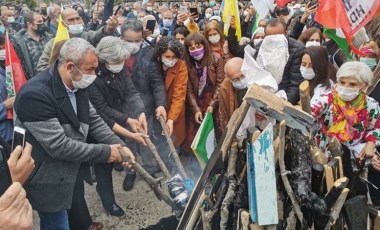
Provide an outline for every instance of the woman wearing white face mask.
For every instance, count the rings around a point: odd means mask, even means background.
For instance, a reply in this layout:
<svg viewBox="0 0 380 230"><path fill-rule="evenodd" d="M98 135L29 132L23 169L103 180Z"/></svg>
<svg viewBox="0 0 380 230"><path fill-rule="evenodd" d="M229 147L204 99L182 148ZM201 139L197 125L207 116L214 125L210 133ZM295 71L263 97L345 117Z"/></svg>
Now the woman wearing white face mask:
<svg viewBox="0 0 380 230"><path fill-rule="evenodd" d="M305 80L309 81L310 97L314 98L326 93L330 92L333 87L335 78L336 71L335 67L330 64L328 58L328 53L326 47L309 47L302 51L300 58L301 63L300 70L302 75Z"/></svg>
<svg viewBox="0 0 380 230"><path fill-rule="evenodd" d="M303 43L306 47L307 48L311 46L321 46L324 42L324 38L322 33L320 29L313 27L311 27L302 32L302 33L300 36L299 41Z"/></svg>
<svg viewBox="0 0 380 230"><path fill-rule="evenodd" d="M361 91L372 82L373 76L372 72L368 66L361 62L353 61L345 63L341 66L337 73L337 86L330 92L312 100L312 114L319 124L318 132L315 138L317 143L327 157L332 157L328 151L327 146L334 136L343 145L349 149L351 158L361 161L365 159L370 159L375 155L374 151L376 146L380 146L380 109L378 103L372 98Z"/></svg>
<svg viewBox="0 0 380 230"><path fill-rule="evenodd" d="M168 109L166 126L168 131L172 138L175 148L179 147L184 141L186 136L185 107L185 103L187 87L188 75L186 64L180 59L183 55L183 46L179 41L172 37L165 37L156 45L155 56L161 65L167 93L167 103Z"/></svg>
<svg viewBox="0 0 380 230"><path fill-rule="evenodd" d="M146 124L145 113L143 102L130 77L128 76L124 66L124 62L130 55L126 49L121 39L115 37L107 36L100 41L96 48L98 52L99 61L99 65L96 71L97 76L95 82L87 88L90 100L98 113L114 132L122 138L137 142L141 144L146 145L144 140L145 134L135 133L128 131L127 127L133 127L140 123ZM94 166L97 179L97 190L100 196L103 206L111 215L118 216L122 216L124 212L116 203L113 193L112 180L112 172L113 164L98 164Z"/></svg>
<svg viewBox="0 0 380 230"><path fill-rule="evenodd" d="M228 48L228 44L225 38L219 23L215 21L210 21L206 26L204 32L204 37L208 40L209 44L209 50L213 53L215 53L219 55L223 58L225 62L232 58L233 57L230 53Z"/></svg>

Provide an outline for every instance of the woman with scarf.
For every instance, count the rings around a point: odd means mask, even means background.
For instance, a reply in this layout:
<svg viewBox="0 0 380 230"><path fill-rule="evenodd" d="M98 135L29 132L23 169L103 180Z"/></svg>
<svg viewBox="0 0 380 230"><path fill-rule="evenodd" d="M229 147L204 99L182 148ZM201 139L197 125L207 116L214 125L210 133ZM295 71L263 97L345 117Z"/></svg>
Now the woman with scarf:
<svg viewBox="0 0 380 230"><path fill-rule="evenodd" d="M218 95L220 86L225 76L224 71L224 60L219 56L209 51L208 42L200 33L192 33L186 37L185 44L185 51L188 57L186 62L188 69L189 75L187 91L188 117L187 140L186 147L190 146L200 125L201 124L206 112L213 112L214 124L217 138L220 134L220 131L218 115Z"/></svg>
<svg viewBox="0 0 380 230"><path fill-rule="evenodd" d="M337 86L330 92L312 100L312 114L318 122L319 127L316 137L316 143L330 160L332 157L327 148L330 141L335 138L349 151L345 151L345 156L350 155L344 159L350 159L357 164L352 164L356 170L363 167L362 163L373 158L371 167L380 169L379 157L375 153L375 147L380 145L380 109L378 103L372 98L363 93L364 88L371 83L373 76L372 72L368 66L361 62L353 61L345 63L341 66L337 73ZM349 175L346 175L346 168L344 174L351 179Z"/></svg>
<svg viewBox="0 0 380 230"><path fill-rule="evenodd" d="M204 33L204 37L208 40L210 49L210 51L217 54L221 57L223 57L224 61L226 62L233 57L230 53L228 48L228 44L225 40L225 38L219 23L214 20L208 23L205 28Z"/></svg>

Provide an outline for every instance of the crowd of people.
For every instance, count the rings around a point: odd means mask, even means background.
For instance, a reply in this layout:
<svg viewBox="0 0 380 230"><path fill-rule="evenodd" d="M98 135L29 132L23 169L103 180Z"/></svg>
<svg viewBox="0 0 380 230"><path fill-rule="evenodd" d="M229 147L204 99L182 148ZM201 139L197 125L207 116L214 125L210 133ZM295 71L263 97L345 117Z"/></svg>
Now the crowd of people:
<svg viewBox="0 0 380 230"><path fill-rule="evenodd" d="M233 113L241 104L251 84L260 82L278 96L294 105L299 105L299 84L309 80L312 114L320 128L315 136L317 145L323 150L327 158L332 157L327 147L330 140L336 138L354 159L366 159L370 162L368 178L374 185L380 185L380 158L376 150L380 143L380 111L379 104L380 56L379 17L375 18L353 38L355 45L361 52L350 60L336 42L325 34L322 27L314 18L319 5L308 1L292 1L285 7L277 7L261 18L250 2L239 1L239 18L232 16L228 22L223 22L221 3L213 0L195 3L185 2L135 2L113 7L112 16L105 20L103 16L107 11L105 3L99 0L90 7L79 4L62 7L56 4L42 4L36 9L31 10L26 6L11 4L1 6L0 29L0 124L1 144L10 157L8 162L14 184L0 197L0 225L8 229L29 229L32 224L32 208L39 213L41 229L102 229L102 223L92 221L84 196L84 181L92 183L90 166L95 170L97 192L106 211L115 216L124 216L124 211L116 202L113 189L112 170L125 171L124 191L133 189L136 174L127 163L121 163L119 152L122 148L132 159L141 159L144 169L154 177L160 170L145 143L147 136L151 139L172 174L177 172L159 122L160 118L165 120L167 130L181 156L189 157L196 161L191 149L191 144L207 112L213 113L216 141L218 141ZM14 47L28 81L15 97L7 97L5 65L5 41L7 34ZM11 149L14 126L25 128L27 146ZM69 34L70 39L54 43L60 17ZM260 71L246 66L247 55L254 59L264 75L252 76ZM369 191L374 205L380 205L380 192L372 187ZM264 115L251 110L256 125L269 119ZM9 120L6 113L14 109L15 120ZM241 39L236 35L237 27L241 28Z"/></svg>

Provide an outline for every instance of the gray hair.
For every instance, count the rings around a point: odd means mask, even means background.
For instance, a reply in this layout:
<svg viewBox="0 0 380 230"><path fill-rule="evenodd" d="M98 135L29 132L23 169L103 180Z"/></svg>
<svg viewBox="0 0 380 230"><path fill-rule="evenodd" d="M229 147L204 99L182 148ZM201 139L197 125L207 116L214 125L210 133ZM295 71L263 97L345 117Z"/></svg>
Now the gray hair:
<svg viewBox="0 0 380 230"><path fill-rule="evenodd" d="M144 26L142 22L135 19L130 19L132 20L126 20L121 26L120 33L121 31L121 37L123 37L125 32L125 31L130 30L137 32L141 32L142 33L144 29Z"/></svg>
<svg viewBox="0 0 380 230"><path fill-rule="evenodd" d="M88 41L81 38L72 38L68 40L67 40L60 50L59 59L59 63L61 64L70 61L74 62L74 63L79 65L81 62L85 57L88 52L92 52L97 56L98 56L98 52L96 50Z"/></svg>
<svg viewBox="0 0 380 230"><path fill-rule="evenodd" d="M50 15L54 15L55 11L56 8L60 8L60 6L56 4L53 4L48 7L47 8L47 14Z"/></svg>
<svg viewBox="0 0 380 230"><path fill-rule="evenodd" d="M371 84L373 78L373 74L371 70L365 63L357 61L352 61L344 63L337 72L336 76L338 81L343 77L352 77L359 81L359 82L367 84Z"/></svg>
<svg viewBox="0 0 380 230"><path fill-rule="evenodd" d="M96 49L99 53L98 58L99 56L99 61L103 63L114 64L122 62L124 60L129 58L130 54L126 49L124 43L123 45L123 41L119 38L112 36L107 36L102 39L101 39L96 48Z"/></svg>
<svg viewBox="0 0 380 230"><path fill-rule="evenodd" d="M134 4L134 8L139 7L143 8L142 7L142 2L140 1L136 1Z"/></svg>

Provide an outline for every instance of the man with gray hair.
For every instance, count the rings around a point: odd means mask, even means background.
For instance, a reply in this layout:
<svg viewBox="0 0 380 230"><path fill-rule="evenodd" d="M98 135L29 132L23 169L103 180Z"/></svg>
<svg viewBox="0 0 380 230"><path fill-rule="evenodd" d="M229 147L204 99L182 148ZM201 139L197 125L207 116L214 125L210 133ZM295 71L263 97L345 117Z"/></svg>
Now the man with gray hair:
<svg viewBox="0 0 380 230"><path fill-rule="evenodd" d="M48 30L48 32L54 35L56 34L57 29L59 21L59 17L61 13L61 8L60 6L56 4L53 4L48 7L47 8L47 12L48 18L46 22L46 26Z"/></svg>
<svg viewBox="0 0 380 230"><path fill-rule="evenodd" d="M89 100L85 89L96 79L95 70L98 65L97 52L89 42L79 38L72 38L65 43L60 52L58 62L26 83L17 96L14 109L17 115L16 125L26 129L26 139L33 147L32 154L36 167L24 185L28 198L34 209L38 211L41 229L69 229L68 216L67 210L71 208L72 202L75 197L74 190L78 181L77 177L81 163L88 162L94 163L117 162L121 161L119 150L123 149L134 161L134 157L130 150L124 146L124 142L112 132L106 124L97 114ZM99 144L86 144L88 138ZM87 223L84 229L90 227L92 223Z"/></svg>

